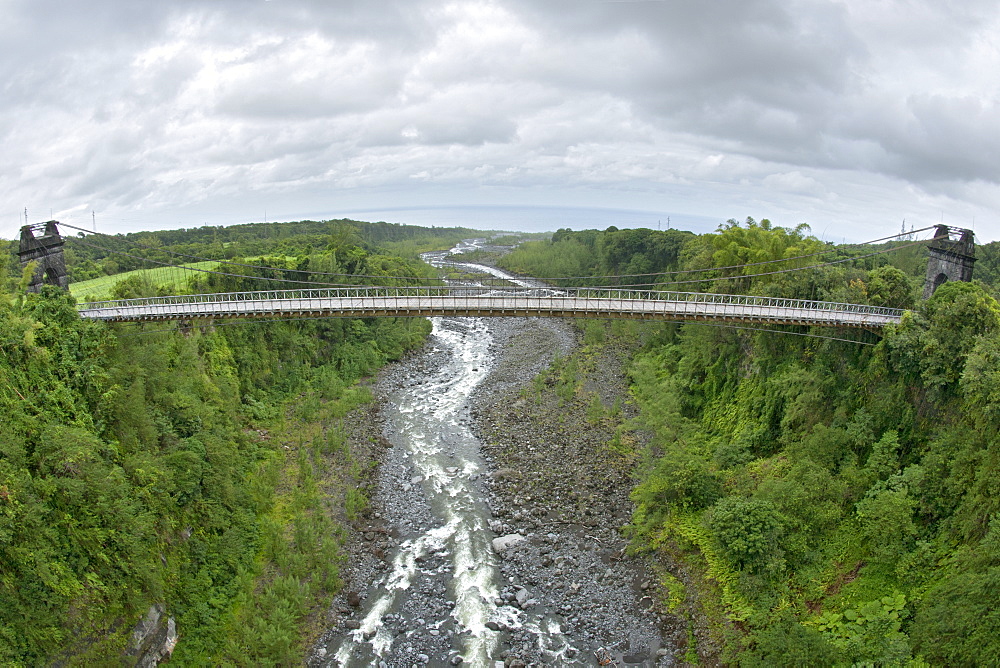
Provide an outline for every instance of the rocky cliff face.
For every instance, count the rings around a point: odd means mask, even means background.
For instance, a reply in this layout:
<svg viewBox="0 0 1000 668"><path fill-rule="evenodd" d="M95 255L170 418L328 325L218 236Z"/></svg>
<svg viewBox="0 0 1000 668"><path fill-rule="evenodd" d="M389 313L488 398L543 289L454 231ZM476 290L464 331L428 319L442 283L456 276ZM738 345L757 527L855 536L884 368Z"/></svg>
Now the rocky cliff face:
<svg viewBox="0 0 1000 668"><path fill-rule="evenodd" d="M128 648L126 656L135 661L134 665L143 668L150 668L157 665L163 660L169 658L173 651L179 638L174 618L165 614L164 606L158 603L151 606L144 617L135 627Z"/></svg>

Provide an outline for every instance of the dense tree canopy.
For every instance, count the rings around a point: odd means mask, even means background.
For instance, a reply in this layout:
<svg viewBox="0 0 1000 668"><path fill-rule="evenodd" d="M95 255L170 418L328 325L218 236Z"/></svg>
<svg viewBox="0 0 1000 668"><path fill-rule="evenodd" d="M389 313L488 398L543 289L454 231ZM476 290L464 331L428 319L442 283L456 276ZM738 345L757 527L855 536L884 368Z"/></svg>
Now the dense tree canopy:
<svg viewBox="0 0 1000 668"><path fill-rule="evenodd" d="M635 491L634 544L688 570L691 591L714 618L725 661L747 666L902 665L923 660L945 665L993 665L1000 652L998 618L992 609L1000 571L1000 442L1000 344L996 343L1000 314L989 284L947 282L928 301L916 301L925 270L912 245L885 245L886 254L822 244L801 227L791 231L749 219L725 223L713 234L697 236L670 232L677 249L657 256L653 239L667 240L667 232L561 231L550 241L527 245L508 256L508 266L530 273L564 254L593 275L633 272L661 273L645 280L670 288L678 278L700 279L689 289L826 299L914 309L879 338L842 332L860 343L688 324L650 325L630 370L640 426L650 434ZM830 331L771 327L797 334L831 335Z"/></svg>
<svg viewBox="0 0 1000 668"><path fill-rule="evenodd" d="M364 501L356 487L360 463L343 445L336 426L341 416L364 397L353 382L423 341L430 324L420 319L338 320L284 322L194 323L180 330L161 324L111 326L78 318L72 296L53 287L24 296L10 279L0 289L0 497L0 665L43 665L58 660L84 665L109 662L124 651L135 623L153 603L164 603L183 637L174 659L192 665L296 663L302 652L299 622L312 607L320 608L338 586L339 532L330 508L341 515ZM274 265L275 276L289 267L318 267L406 276L426 273L426 268L370 246L351 245L352 237L334 238L331 249L314 251L278 226L267 231L291 241ZM198 252L232 232L210 230L192 234L162 233L160 242L182 241ZM155 294L164 288L147 277L131 275L113 288L121 297ZM217 289L243 288L241 277L213 277ZM318 481L339 470L351 483L340 487ZM393 236L397 228L376 226L369 233Z"/></svg>

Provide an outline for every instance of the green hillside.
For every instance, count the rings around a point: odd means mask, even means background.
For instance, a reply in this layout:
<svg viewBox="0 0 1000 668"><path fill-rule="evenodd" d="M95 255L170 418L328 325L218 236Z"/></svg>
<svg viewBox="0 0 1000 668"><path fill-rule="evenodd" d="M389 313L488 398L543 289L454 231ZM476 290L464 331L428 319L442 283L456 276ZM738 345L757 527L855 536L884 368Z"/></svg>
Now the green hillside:
<svg viewBox="0 0 1000 668"><path fill-rule="evenodd" d="M70 283L69 292L80 301L100 301L114 298L114 287L126 279L135 282L154 284L174 294L185 290L193 273L190 269L212 270L219 266L218 261L204 261L175 266L166 266L148 269L139 269Z"/></svg>
<svg viewBox="0 0 1000 668"><path fill-rule="evenodd" d="M0 273L0 504L0 665L116 665L127 649L133 627L154 603L165 606L183 637L171 659L180 665L290 665L300 661L338 587L343 529L364 506L373 453L347 443L340 424L345 413L371 398L357 380L422 343L431 326L424 319L257 321L177 331L166 325L111 325L79 319L72 296L52 287L25 296L17 273ZM277 279L289 267L312 265L330 271L419 276L434 274L431 268L338 238L321 247L290 243L268 272ZM76 294L142 296L177 290L256 288L258 280L214 275L183 284L179 268L105 276L75 286ZM190 242L187 249L206 256L211 249Z"/></svg>
<svg viewBox="0 0 1000 668"><path fill-rule="evenodd" d="M709 236L652 230L560 231L550 241L526 245L503 260L508 267L534 273L552 266L569 275L671 273L654 279L663 287L696 284L699 288L913 308L900 325L877 335L769 325L787 334L692 324L646 325L629 371L639 416L630 427L646 437L620 440L646 444L634 453L640 462L633 498L638 506L630 528L634 550L648 552L659 563L663 601L691 624L689 659L745 666L842 666L995 665L1000 652L1000 618L995 605L1000 579L1000 313L991 284L947 283L927 302L915 301L924 268L917 246L806 271L773 271L870 253L872 249L831 248L821 259L790 259L825 249L806 229L787 230L750 220L742 224L731 221ZM772 261L769 265L721 270L712 268ZM648 282L652 278L632 276L622 282ZM851 343L812 336L857 339Z"/></svg>

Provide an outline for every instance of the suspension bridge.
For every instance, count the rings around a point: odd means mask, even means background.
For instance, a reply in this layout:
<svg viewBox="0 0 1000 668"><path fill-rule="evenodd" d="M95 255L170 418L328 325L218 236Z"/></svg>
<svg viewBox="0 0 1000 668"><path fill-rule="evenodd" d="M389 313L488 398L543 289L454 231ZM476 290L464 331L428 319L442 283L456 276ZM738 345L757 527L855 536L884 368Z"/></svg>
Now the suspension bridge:
<svg viewBox="0 0 1000 668"><path fill-rule="evenodd" d="M315 281L239 276L311 286L307 288L167 296L87 302L78 305L81 317L112 322L180 321L315 317L403 317L434 316L615 318L731 324L799 325L876 331L901 321L903 310L862 304L699 292L683 292L631 286L607 287L547 287L544 280L506 276L500 285L451 286L433 285L315 287ZM938 224L931 242L925 297L945 280L970 280L974 257L972 232ZM62 246L55 221L22 228L21 262L37 261L36 281L29 289L39 289L44 282L66 287ZM857 259L849 258L831 262L739 275L745 277L805 270ZM803 256L721 268L747 270L752 267L820 255L823 251ZM192 271L233 276L221 270L187 268ZM255 265L218 261L245 268Z"/></svg>
<svg viewBox="0 0 1000 668"><path fill-rule="evenodd" d="M532 289L504 291L426 286L422 287L368 287L205 294L94 302L80 305L81 317L117 322L274 317L349 317L470 316L490 317L541 316L569 318L624 318L675 321L712 321L724 323L757 323L874 329L900 322L903 310L872 306L792 299L647 290L615 290L580 288L569 290Z"/></svg>

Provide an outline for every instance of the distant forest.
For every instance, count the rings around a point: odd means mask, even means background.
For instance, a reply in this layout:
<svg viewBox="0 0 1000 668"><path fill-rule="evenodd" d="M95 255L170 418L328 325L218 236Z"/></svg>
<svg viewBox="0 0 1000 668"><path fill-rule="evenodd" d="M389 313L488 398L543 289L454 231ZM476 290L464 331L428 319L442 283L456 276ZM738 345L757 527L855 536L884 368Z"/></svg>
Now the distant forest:
<svg viewBox="0 0 1000 668"><path fill-rule="evenodd" d="M491 234L467 228L430 228L382 222L372 223L341 219L320 222L308 221L285 223L252 223L223 227L204 226L198 228L93 236L79 232L74 236L71 229L65 228L67 262L73 282L154 266L148 260L172 264L179 264L179 254L217 260L267 256L297 256L338 249L369 253L379 251L415 260L419 252L458 240Z"/></svg>

